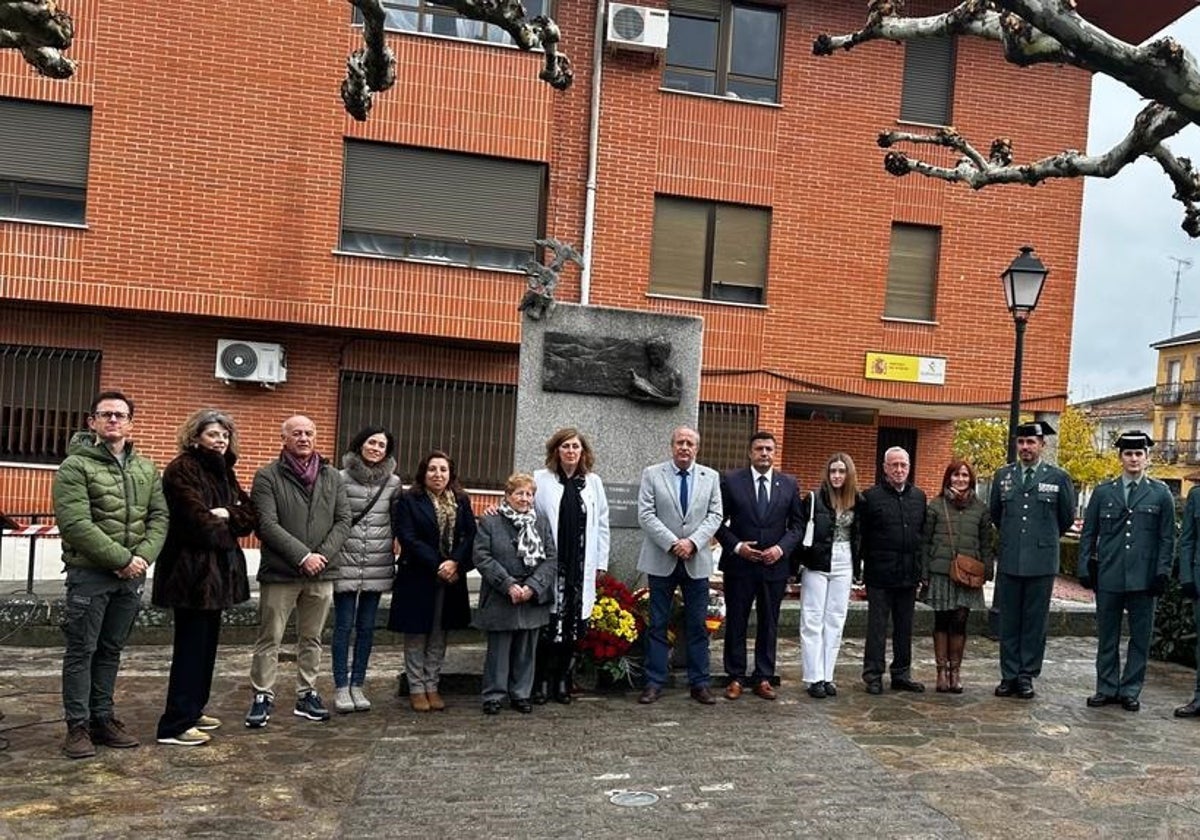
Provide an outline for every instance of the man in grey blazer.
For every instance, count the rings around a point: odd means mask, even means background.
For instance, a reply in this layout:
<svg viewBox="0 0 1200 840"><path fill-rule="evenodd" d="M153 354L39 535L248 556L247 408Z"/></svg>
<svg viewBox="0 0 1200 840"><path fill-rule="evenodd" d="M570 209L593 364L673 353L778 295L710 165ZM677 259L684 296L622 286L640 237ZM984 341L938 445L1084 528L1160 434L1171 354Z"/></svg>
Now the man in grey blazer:
<svg viewBox="0 0 1200 840"><path fill-rule="evenodd" d="M709 641L705 623L709 591L708 578L714 568L710 542L724 518L718 473L695 462L700 442L698 433L689 427L678 427L671 434L671 459L644 469L639 490L638 515L644 537L637 565L638 571L648 574L651 613L646 645L646 685L637 702L647 705L658 700L667 677L668 661L667 630L676 587L682 590L684 603L688 680L692 699L709 706L717 702L709 689Z"/></svg>

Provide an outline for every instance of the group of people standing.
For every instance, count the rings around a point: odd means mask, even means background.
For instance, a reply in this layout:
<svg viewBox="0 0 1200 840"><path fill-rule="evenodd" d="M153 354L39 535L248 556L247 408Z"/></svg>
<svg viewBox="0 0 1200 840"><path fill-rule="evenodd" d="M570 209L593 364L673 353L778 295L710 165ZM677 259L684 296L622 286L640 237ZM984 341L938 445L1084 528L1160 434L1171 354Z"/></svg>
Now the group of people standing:
<svg viewBox="0 0 1200 840"><path fill-rule="evenodd" d="M54 481L53 497L67 571L62 692L67 730L62 752L73 759L94 755L96 744L123 749L139 744L114 713L113 693L121 652L136 616L149 565L157 560L152 599L174 613L175 640L165 707L156 732L160 744L199 745L223 724L207 712L223 610L250 597L241 536L260 537L260 624L250 671L253 695L245 726L263 728L274 712L280 643L294 612L297 638L295 716L323 722L331 717L316 689L323 629L332 606L334 707L343 714L371 708L364 689L381 595L392 591L388 628L403 634L410 705L418 713L445 709L439 686L448 632L472 622L465 575L476 568L482 581L475 625L488 633L481 710L496 715L506 702L522 714L549 699L570 703L576 646L593 611L597 575L609 567L608 501L589 442L577 429L560 429L547 442L544 468L508 477L503 500L477 520L450 455L437 449L422 457L408 490L397 476L394 438L384 427L365 427L353 437L339 472L318 450L316 425L300 414L282 422L280 455L257 471L248 494L237 479L238 433L232 417L212 408L193 412L178 431L178 454L160 474L132 445L133 401L117 390L98 394ZM687 426L671 432L669 459L642 471L637 517L644 536L636 567L649 578L650 608L642 705L660 699L668 672L668 630L676 588L683 592L689 695L699 703L713 705L706 619L714 541L720 544L728 613L724 654L727 700L737 700L745 690L773 701L779 610L789 576L802 580L802 676L813 699L837 695L834 674L853 581L867 586L868 625L862 675L868 693L882 694L888 623L892 625L891 689L923 692L910 670L914 602L923 597L933 610L938 692L959 692L969 612L984 607L980 581L962 582L955 570L964 556L997 577L1001 681L994 694L1030 699L1041 668L1060 537L1074 522L1075 497L1070 478L1041 457L1050 425L1037 421L1017 428L1018 461L995 474L988 503L976 497L974 469L959 459L949 463L934 501L909 482L909 454L897 446L883 453L884 481L860 494L852 457L841 451L828 457L820 486L805 496L794 478L775 469L776 441L771 432L757 431L749 441L748 466L721 475L697 462L701 437ZM1133 432L1118 439L1124 477L1096 489L1084 520L1080 580L1098 592L1097 692L1087 703L1138 709L1155 598L1165 588L1174 542L1173 506L1165 486L1144 475L1149 436ZM1185 513L1182 564L1185 595L1196 599L1200 496L1194 490ZM1123 612L1129 614L1131 641L1123 673L1117 651ZM757 616L753 663L746 661L747 629L752 608ZM1200 717L1200 679L1195 699L1176 715Z"/></svg>

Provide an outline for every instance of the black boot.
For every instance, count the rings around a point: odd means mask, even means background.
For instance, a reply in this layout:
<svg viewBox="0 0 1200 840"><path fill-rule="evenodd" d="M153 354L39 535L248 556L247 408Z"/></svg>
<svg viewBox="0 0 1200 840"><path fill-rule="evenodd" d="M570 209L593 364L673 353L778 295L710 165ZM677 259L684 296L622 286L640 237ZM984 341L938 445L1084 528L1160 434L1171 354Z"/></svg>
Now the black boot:
<svg viewBox="0 0 1200 840"><path fill-rule="evenodd" d="M549 653L548 646L539 639L535 653L535 671L530 701L533 705L546 705L550 694L550 680L548 674L548 667Z"/></svg>
<svg viewBox="0 0 1200 840"><path fill-rule="evenodd" d="M573 653L565 658L560 658L556 664L561 666L555 673L553 682L554 700L561 704L568 704L572 702L573 675L576 661Z"/></svg>

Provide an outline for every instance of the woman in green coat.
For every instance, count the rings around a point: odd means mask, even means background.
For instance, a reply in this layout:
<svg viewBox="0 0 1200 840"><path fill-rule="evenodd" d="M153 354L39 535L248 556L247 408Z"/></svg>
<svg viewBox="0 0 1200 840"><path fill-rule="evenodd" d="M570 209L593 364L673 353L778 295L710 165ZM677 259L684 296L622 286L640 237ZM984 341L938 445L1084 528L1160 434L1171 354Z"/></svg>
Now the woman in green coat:
<svg viewBox="0 0 1200 840"><path fill-rule="evenodd" d="M953 460L945 470L941 494L928 502L923 530L922 585L927 592L926 601L935 612L933 635L937 668L937 692L962 693L960 669L966 642L966 631L970 610L986 608L982 589L961 586L950 579L950 567L955 554L963 554L984 561L986 580L992 580L994 573L994 534L988 507L975 493L976 475L971 465L961 460Z"/></svg>

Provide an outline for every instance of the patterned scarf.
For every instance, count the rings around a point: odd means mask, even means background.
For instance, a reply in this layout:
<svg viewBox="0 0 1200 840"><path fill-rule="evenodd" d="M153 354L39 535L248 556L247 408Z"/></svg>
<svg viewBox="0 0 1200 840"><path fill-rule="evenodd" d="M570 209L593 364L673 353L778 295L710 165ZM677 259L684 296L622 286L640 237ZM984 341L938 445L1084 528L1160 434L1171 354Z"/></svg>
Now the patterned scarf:
<svg viewBox="0 0 1200 840"><path fill-rule="evenodd" d="M281 459L283 463L301 482L310 493L315 485L321 465L321 458L314 452L307 462L303 462L284 449L281 453Z"/></svg>
<svg viewBox="0 0 1200 840"><path fill-rule="evenodd" d="M457 500L454 494L448 490L438 495L426 490L427 494L434 505L439 533L439 545L442 558L451 558L457 515Z"/></svg>
<svg viewBox="0 0 1200 840"><path fill-rule="evenodd" d="M511 507L506 499L499 504L499 513L516 527L519 532L517 544L517 552L527 569L532 569L546 559L545 547L536 527L536 513L532 509L524 513L518 512Z"/></svg>

